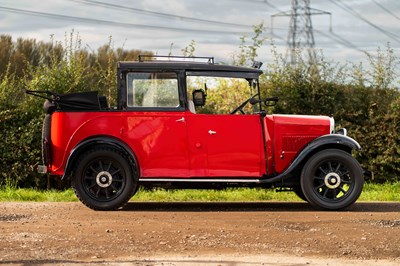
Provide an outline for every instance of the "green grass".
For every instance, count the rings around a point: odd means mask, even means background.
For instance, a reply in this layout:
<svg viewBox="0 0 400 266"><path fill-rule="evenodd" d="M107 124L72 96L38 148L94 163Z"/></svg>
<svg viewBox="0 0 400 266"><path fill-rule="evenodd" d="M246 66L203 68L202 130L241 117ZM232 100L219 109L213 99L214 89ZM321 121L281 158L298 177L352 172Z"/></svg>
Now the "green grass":
<svg viewBox="0 0 400 266"><path fill-rule="evenodd" d="M72 189L64 190L66 191L50 190L40 190L29 188L22 189L22 188L7 188L2 187L4 188L0 188L0 201L22 201L45 202L67 202L78 201Z"/></svg>
<svg viewBox="0 0 400 266"><path fill-rule="evenodd" d="M181 190L166 190L162 189L148 190L140 190L132 199L132 201L156 201L160 202L183 201L202 201L206 202L227 201L233 202L256 201L299 201L298 197L293 193L281 193L271 189L245 188L230 188L222 190L197 190L193 189Z"/></svg>
<svg viewBox="0 0 400 266"><path fill-rule="evenodd" d="M215 190L166 190L162 189L146 190L142 189L130 200L137 202L147 202L154 201L158 202L189 201L198 201L211 202L222 201L233 202L272 201L302 201L292 192L277 192L273 189L245 188L236 188L238 189ZM78 201L71 188L64 191L50 190L21 189L19 188L2 187L0 190L0 201L25 201L48 202L71 202ZM400 201L400 183L374 184L366 183L363 192L360 197L359 201Z"/></svg>
<svg viewBox="0 0 400 266"><path fill-rule="evenodd" d="M359 199L359 201L400 201L400 182L395 183L375 184L369 183L365 183L364 186L363 191Z"/></svg>

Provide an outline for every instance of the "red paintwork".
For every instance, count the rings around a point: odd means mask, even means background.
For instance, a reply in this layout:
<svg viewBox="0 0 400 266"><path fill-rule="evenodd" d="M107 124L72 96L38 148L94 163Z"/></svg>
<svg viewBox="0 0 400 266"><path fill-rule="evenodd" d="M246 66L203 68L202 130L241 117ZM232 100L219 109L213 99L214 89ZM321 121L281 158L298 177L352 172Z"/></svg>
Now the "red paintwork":
<svg viewBox="0 0 400 266"><path fill-rule="evenodd" d="M141 178L158 177L184 178L197 177L260 177L266 174L280 173L290 164L296 155L308 142L322 135L329 134L329 117L310 116L291 116L277 115L267 116L262 120L259 115L217 115L195 114L188 111L184 112L156 112L107 111L103 112L55 112L52 116L51 136L52 164L50 168L53 175L63 175L68 157L73 149L82 141L97 136L108 136L121 140L130 147L136 156L140 167ZM265 128L266 149L265 151L262 133L262 123ZM208 134L211 129L216 134Z"/></svg>
<svg viewBox="0 0 400 266"><path fill-rule="evenodd" d="M63 175L68 157L74 147L87 138L98 136L105 135L117 138L121 138L120 130L121 128L121 112L56 112L52 115L51 128L51 139L52 161L51 170L53 175Z"/></svg>
<svg viewBox="0 0 400 266"><path fill-rule="evenodd" d="M195 114L188 112L186 116L188 135L190 166L190 176L194 177L199 176L222 177L226 176L249 177L261 177L265 172L265 168L260 119L259 115L219 115ZM216 134L209 134L210 130Z"/></svg>
<svg viewBox="0 0 400 266"><path fill-rule="evenodd" d="M140 167L141 177L188 177L189 173L189 163L186 122L176 121L185 116L185 112L121 112L124 133L122 139L131 147L139 162Z"/></svg>
<svg viewBox="0 0 400 266"><path fill-rule="evenodd" d="M267 137L266 135L268 150L267 148L268 155L269 169L273 169L276 173L280 173L288 167L295 157L301 150L307 144L318 137L323 135L330 134L330 122L329 117L323 116L314 116L272 115L266 117L264 123L267 128Z"/></svg>

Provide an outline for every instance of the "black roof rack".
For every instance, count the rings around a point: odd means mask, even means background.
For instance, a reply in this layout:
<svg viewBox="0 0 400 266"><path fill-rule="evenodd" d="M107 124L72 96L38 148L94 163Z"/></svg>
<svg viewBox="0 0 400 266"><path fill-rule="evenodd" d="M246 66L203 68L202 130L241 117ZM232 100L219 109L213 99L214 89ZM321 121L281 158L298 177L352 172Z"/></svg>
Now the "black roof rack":
<svg viewBox="0 0 400 266"><path fill-rule="evenodd" d="M191 56L187 57L183 56L171 56L153 55L140 55L138 56L138 60L139 62L152 61L189 61L187 60L193 61L200 60L196 62L203 62L205 61L210 64L214 64L214 57L205 57Z"/></svg>

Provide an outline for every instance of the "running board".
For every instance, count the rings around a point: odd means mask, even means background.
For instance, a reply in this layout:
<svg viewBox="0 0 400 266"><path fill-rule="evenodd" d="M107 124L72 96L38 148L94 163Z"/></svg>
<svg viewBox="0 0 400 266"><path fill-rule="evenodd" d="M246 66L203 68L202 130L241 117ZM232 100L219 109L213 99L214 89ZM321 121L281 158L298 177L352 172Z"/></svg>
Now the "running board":
<svg viewBox="0 0 400 266"><path fill-rule="evenodd" d="M213 179L207 178L208 179L202 178L196 178L198 179L190 178L141 178L140 177L139 182L196 182L217 183L248 183L265 184L277 182L282 180L286 177L286 173L288 170L285 171L285 172L273 177L265 177L258 179L250 179L242 178L244 179L217 178Z"/></svg>
<svg viewBox="0 0 400 266"><path fill-rule="evenodd" d="M167 178L169 179L163 178L142 178L138 180L140 181L138 182L196 182L217 183L262 183L260 179L199 179L185 178L173 179Z"/></svg>

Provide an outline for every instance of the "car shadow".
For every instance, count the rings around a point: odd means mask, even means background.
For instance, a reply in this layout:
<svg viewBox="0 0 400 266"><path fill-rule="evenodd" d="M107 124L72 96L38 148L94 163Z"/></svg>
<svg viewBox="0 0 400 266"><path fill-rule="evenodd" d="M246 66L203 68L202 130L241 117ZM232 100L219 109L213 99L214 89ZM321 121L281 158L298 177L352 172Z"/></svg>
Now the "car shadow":
<svg viewBox="0 0 400 266"><path fill-rule="evenodd" d="M168 212L293 212L316 211L325 211L323 210L317 210L308 203L304 202L130 202L119 211L128 211L145 212L149 211ZM371 203L367 202L361 202L355 204L340 212L400 212L400 202L375 202Z"/></svg>

